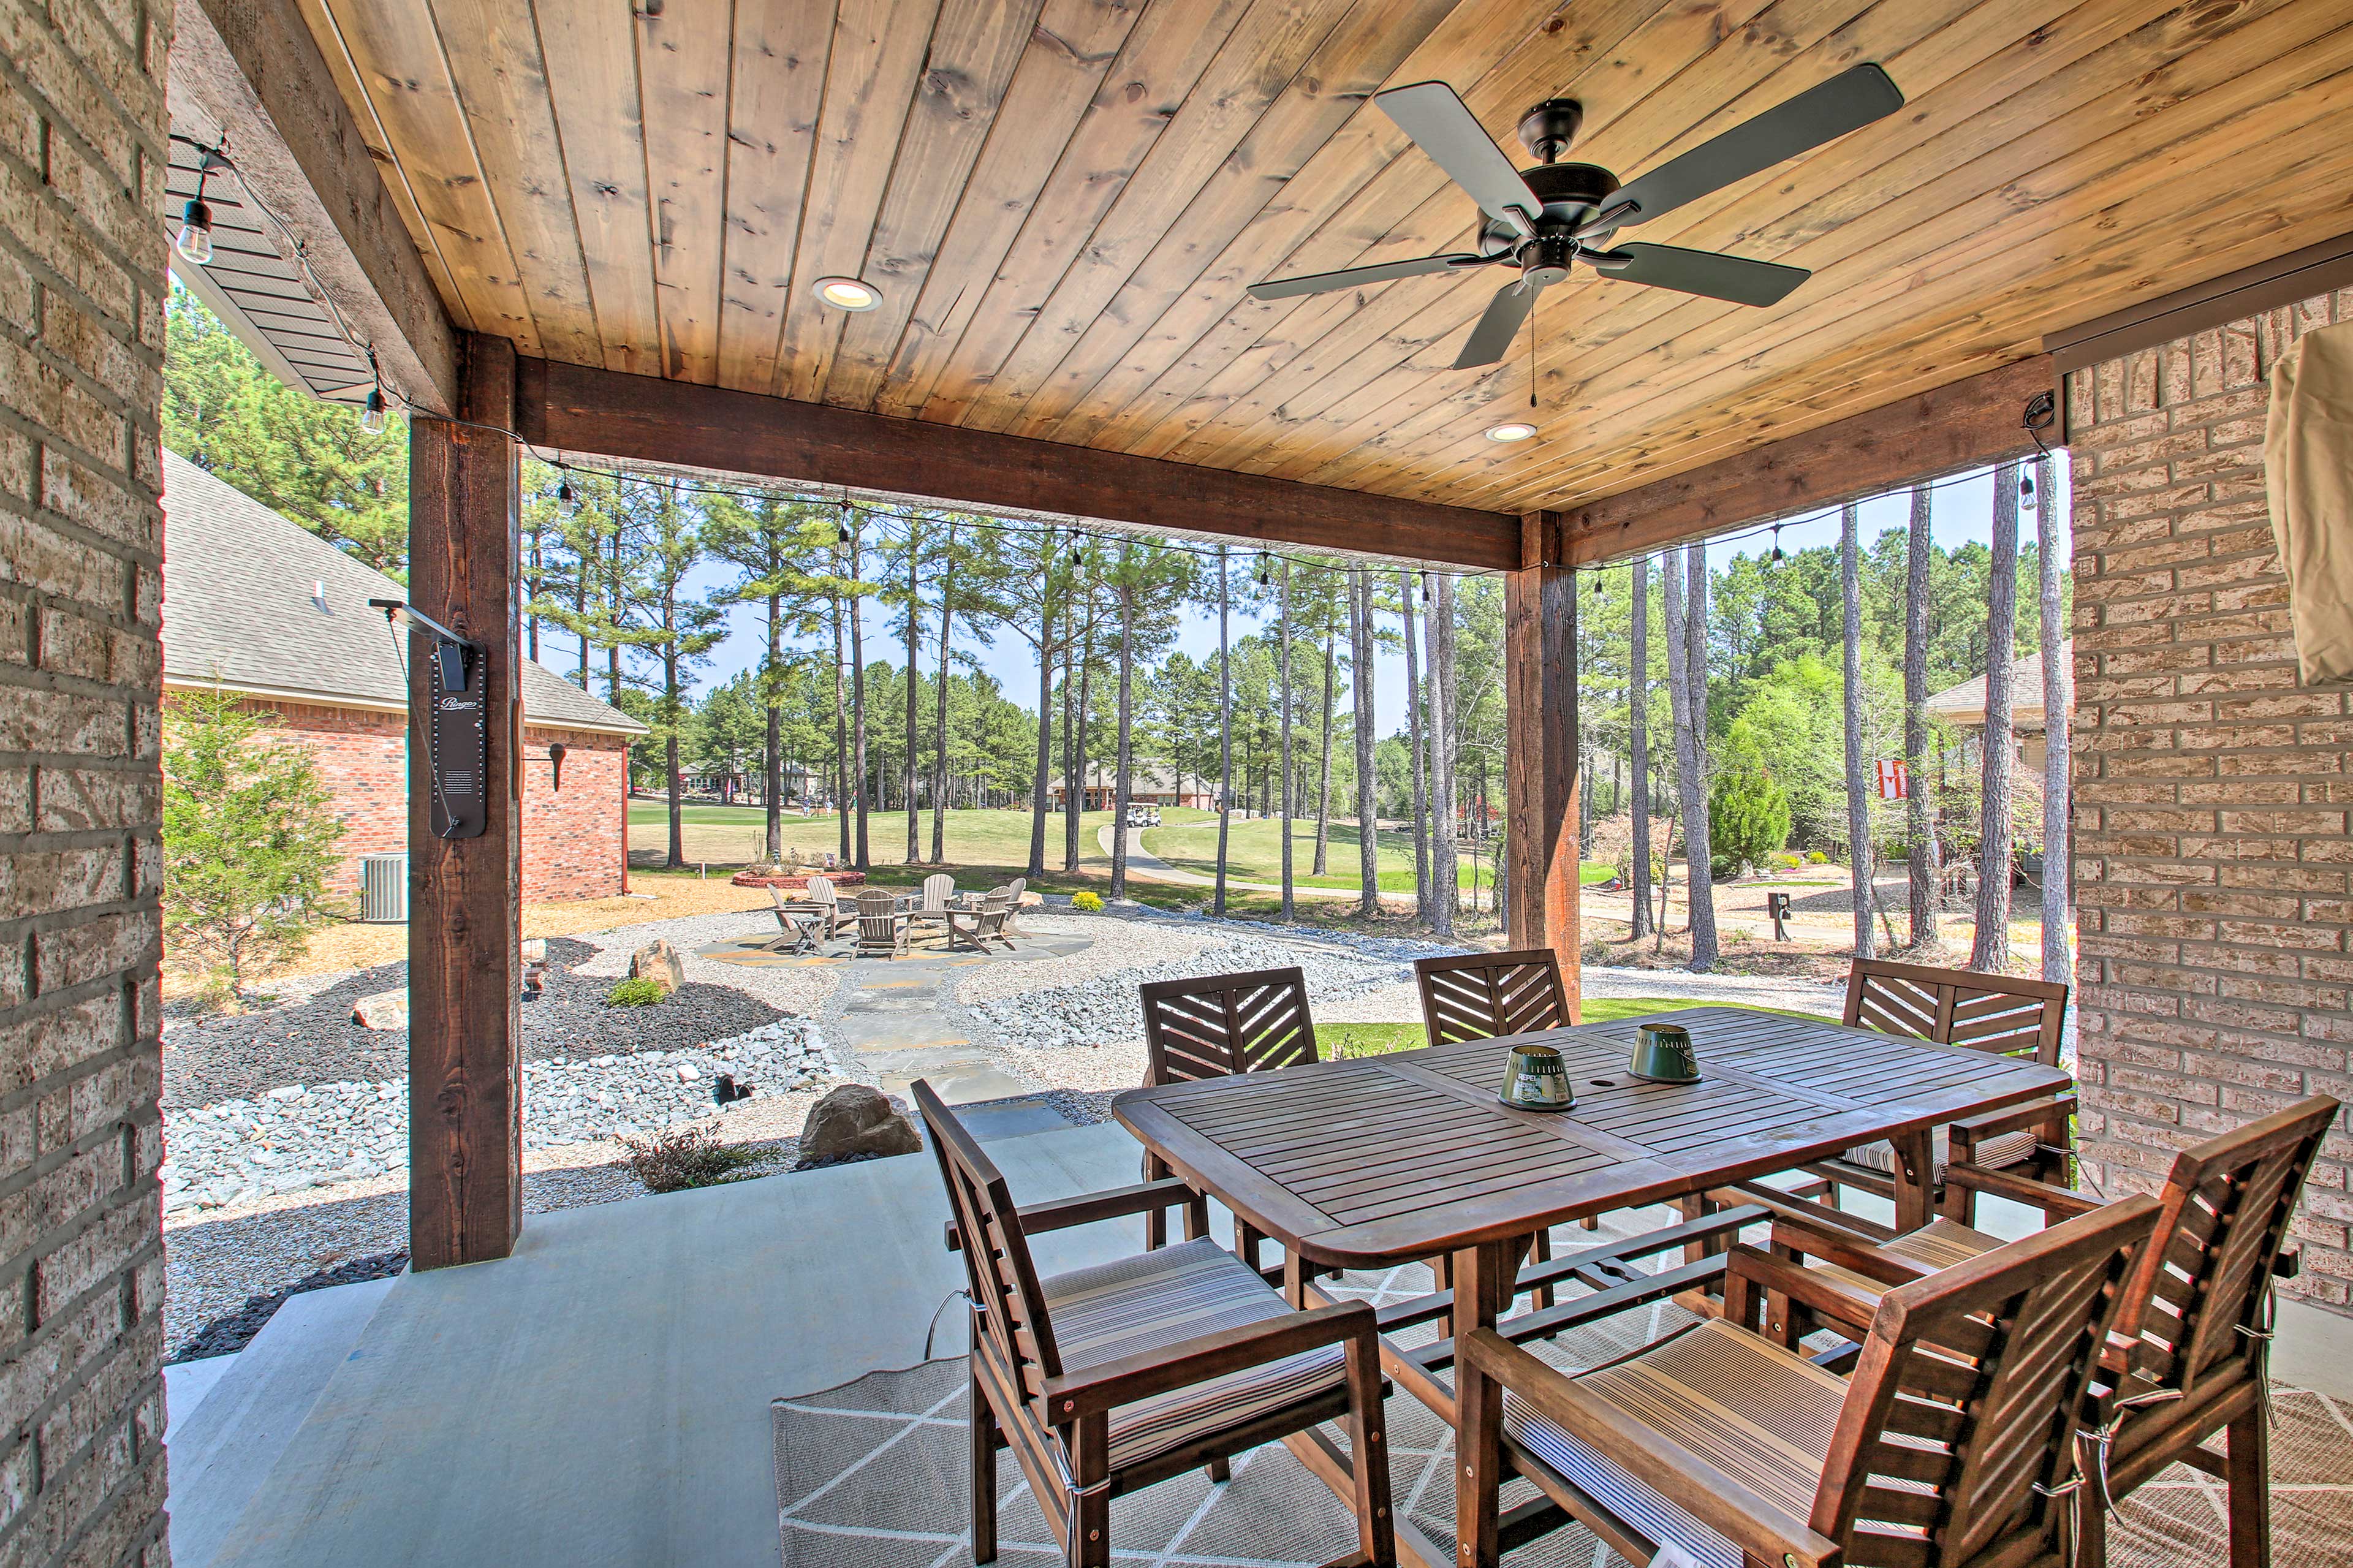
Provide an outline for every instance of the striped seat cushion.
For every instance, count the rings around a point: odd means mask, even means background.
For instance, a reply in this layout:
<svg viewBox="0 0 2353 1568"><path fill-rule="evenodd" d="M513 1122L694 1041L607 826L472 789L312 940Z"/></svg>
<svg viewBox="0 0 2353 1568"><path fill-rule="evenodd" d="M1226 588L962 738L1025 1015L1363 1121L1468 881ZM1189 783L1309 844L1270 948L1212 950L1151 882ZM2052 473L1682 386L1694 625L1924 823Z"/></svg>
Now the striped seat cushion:
<svg viewBox="0 0 2353 1568"><path fill-rule="evenodd" d="M1846 1381L1751 1333L1712 1320L1620 1362L1577 1376L1577 1384L1624 1413L1628 1440L1639 1442L1645 1429L1662 1435L1801 1520L1810 1515L1847 1387ZM1676 1548L1702 1568L1742 1568L1742 1550L1669 1499L1546 1419L1506 1389L1502 1417L1506 1435L1659 1546Z"/></svg>
<svg viewBox="0 0 2353 1568"><path fill-rule="evenodd" d="M1073 1372L1204 1335L1286 1316L1293 1310L1277 1292L1214 1240L1200 1238L1120 1260L1050 1277L1041 1282L1064 1370ZM1233 1426L1339 1384L1345 1375L1345 1349L1334 1344L1168 1392L1115 1409L1110 1422L1110 1462L1113 1469L1131 1466L1210 1432Z"/></svg>
<svg viewBox="0 0 2353 1568"><path fill-rule="evenodd" d="M1925 1226L1878 1245L1880 1251L1939 1270L1955 1266L2003 1245L1999 1237L1940 1216ZM1888 1287L1863 1275L1836 1265L1810 1263L1809 1269L1851 1290L1865 1300L1875 1300Z"/></svg>
<svg viewBox="0 0 2353 1568"><path fill-rule="evenodd" d="M1981 1168L1996 1168L2015 1164L2031 1156L2037 1144L2035 1131L2029 1129L1996 1135L1978 1145L1975 1163ZM1884 1141L1848 1149L1841 1157L1847 1162L1891 1176L1895 1167L1892 1146ZM1935 1178L1940 1184L1949 1159L1948 1135L1944 1128L1936 1129L1933 1135Z"/></svg>

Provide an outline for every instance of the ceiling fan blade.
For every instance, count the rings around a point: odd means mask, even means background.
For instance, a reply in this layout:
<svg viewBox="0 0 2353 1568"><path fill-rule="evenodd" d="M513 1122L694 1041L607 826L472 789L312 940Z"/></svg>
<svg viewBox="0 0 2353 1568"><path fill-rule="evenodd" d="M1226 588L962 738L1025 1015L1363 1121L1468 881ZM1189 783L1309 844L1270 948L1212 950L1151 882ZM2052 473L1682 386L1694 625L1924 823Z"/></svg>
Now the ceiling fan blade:
<svg viewBox="0 0 2353 1568"><path fill-rule="evenodd" d="M1458 184L1472 195L1483 212L1515 224L1525 234L1545 205L1450 86L1440 81L1428 81L1376 93L1375 101Z"/></svg>
<svg viewBox="0 0 2353 1568"><path fill-rule="evenodd" d="M1721 254L1653 244L1630 243L1607 253L1588 254L1587 259L1604 276L1760 308L1777 304L1811 275L1807 269Z"/></svg>
<svg viewBox="0 0 2353 1568"><path fill-rule="evenodd" d="M1484 366L1501 362L1512 348L1514 338L1532 310L1540 289L1525 285L1524 281L1508 284L1498 290L1471 332L1451 368L1459 370Z"/></svg>
<svg viewBox="0 0 2353 1568"><path fill-rule="evenodd" d="M1904 95L1884 70L1875 64L1862 64L1828 79L1630 182L1610 197L1606 213L1631 206L1608 226L1613 227L1642 223L1853 131L1904 106Z"/></svg>
<svg viewBox="0 0 2353 1568"><path fill-rule="evenodd" d="M1265 281L1250 286L1247 291L1255 300L1269 300L1329 291L1480 265L1486 259L1468 253L1442 255Z"/></svg>

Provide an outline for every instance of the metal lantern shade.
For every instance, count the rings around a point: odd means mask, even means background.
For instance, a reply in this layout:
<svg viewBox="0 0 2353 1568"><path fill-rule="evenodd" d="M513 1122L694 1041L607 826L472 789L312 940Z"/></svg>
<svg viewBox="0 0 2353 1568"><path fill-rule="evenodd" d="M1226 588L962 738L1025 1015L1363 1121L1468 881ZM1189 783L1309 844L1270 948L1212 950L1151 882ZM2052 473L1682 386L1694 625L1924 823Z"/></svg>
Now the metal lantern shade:
<svg viewBox="0 0 2353 1568"><path fill-rule="evenodd" d="M1639 1026L1629 1067L1630 1076L1650 1082L1687 1083L1699 1081L1700 1076L1689 1031L1674 1024L1646 1024Z"/></svg>
<svg viewBox="0 0 2353 1568"><path fill-rule="evenodd" d="M1508 1054L1500 1097L1504 1104L1523 1110L1562 1110L1574 1107L1574 1093L1560 1052L1553 1047L1538 1044L1515 1045Z"/></svg>

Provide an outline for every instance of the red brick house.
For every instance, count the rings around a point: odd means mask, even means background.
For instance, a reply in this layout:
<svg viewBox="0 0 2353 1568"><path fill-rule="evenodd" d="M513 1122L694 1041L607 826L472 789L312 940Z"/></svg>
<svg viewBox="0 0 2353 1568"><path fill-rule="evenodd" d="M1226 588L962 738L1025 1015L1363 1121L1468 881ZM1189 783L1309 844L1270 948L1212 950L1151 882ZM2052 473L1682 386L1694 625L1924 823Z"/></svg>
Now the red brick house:
<svg viewBox="0 0 2353 1568"><path fill-rule="evenodd" d="M357 893L361 857L407 851L407 717L401 648L371 598L406 598L401 585L175 454L163 452L164 529L164 681L165 691L218 685L280 715L283 731L310 743L336 796L345 827L344 863L332 885L343 895ZM626 748L646 727L534 662L522 667L525 715L522 869L525 901L605 898L626 889Z"/></svg>

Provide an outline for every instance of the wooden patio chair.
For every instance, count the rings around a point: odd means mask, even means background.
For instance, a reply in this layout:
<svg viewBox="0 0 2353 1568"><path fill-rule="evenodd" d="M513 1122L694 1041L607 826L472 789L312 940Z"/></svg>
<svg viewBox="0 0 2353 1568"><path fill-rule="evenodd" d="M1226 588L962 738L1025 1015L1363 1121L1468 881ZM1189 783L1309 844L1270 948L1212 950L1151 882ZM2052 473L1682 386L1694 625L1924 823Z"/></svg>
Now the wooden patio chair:
<svg viewBox="0 0 2353 1568"><path fill-rule="evenodd" d="M778 889L771 887L774 917L779 930L777 935L760 944L762 951L787 954L807 954L820 952L816 932L818 916L813 913L797 911L788 909Z"/></svg>
<svg viewBox="0 0 2353 1568"><path fill-rule="evenodd" d="M807 879L803 900L784 900L780 889L770 888L772 899L779 908L792 913L812 915L818 919L823 938L827 940L855 924L855 911L841 905L832 880L822 876L812 876Z"/></svg>
<svg viewBox="0 0 2353 1568"><path fill-rule="evenodd" d="M1848 1025L2059 1066L2061 1032L2069 988L2056 982L1859 959L1851 965L1843 1022ZM1932 1180L1939 1212L1966 1224L1974 1216L1973 1188L1946 1184L1944 1172L1954 1163L2010 1170L2037 1182L2066 1185L2073 1152L2070 1125L2076 1101L2070 1095L2052 1097L1956 1121L1935 1131ZM1883 1141L1845 1151L1843 1154L1801 1167L1827 1183L1834 1205L1840 1187L1853 1187L1893 1201L1896 1186L1894 1147Z"/></svg>
<svg viewBox="0 0 2353 1568"><path fill-rule="evenodd" d="M2232 1568L2255 1568L2269 1562L2267 1373L2274 1279L2294 1275L2294 1254L2282 1251L2310 1166L2342 1109L2336 1099L2319 1095L2179 1153L2160 1194L2157 1239L2130 1281L2117 1327L2123 1351L2109 1359L2113 1393L2088 1413L2085 1428L2099 1434L2085 1466L2106 1500L2120 1499L2179 1459L2227 1481ZM1778 1289L1766 1295L1764 1333L1785 1346L1827 1318L1818 1293L1829 1289L1866 1312L1889 1288L1994 1251L1999 1239L1944 1217L1905 1237L1811 1205L1775 1215L1770 1245L1778 1257L1822 1260L1802 1270L1816 1296ZM2083 1215L2098 1209L2098 1200L1995 1170L1959 1167L1952 1178L2055 1214ZM2083 1562L2097 1568L2105 1536L2105 1509L2086 1506ZM2204 1447L2217 1434L2226 1436L2224 1455Z"/></svg>
<svg viewBox="0 0 2353 1568"><path fill-rule="evenodd" d="M898 909L896 896L884 889L868 889L860 893L856 901L857 956L878 955L894 958L907 951L908 913Z"/></svg>
<svg viewBox="0 0 2353 1568"><path fill-rule="evenodd" d="M943 872L925 877L921 885L919 904L909 914L910 923L936 923L944 926L955 889L954 878Z"/></svg>
<svg viewBox="0 0 2353 1568"><path fill-rule="evenodd" d="M1557 954L1548 948L1420 959L1414 963L1426 1034L1432 1047L1569 1026L1576 1023L1561 977ZM1550 1258L1549 1237L1539 1235L1535 1254L1539 1262ZM1598 1229L1598 1215L1581 1221L1584 1229ZM1547 1293L1541 1305L1551 1304Z"/></svg>
<svg viewBox="0 0 2353 1568"><path fill-rule="evenodd" d="M977 910L944 910L948 951L955 952L961 945L972 952L987 953L988 942L995 941L1009 952L1013 945L1003 931L1011 907L1004 889L990 891Z"/></svg>
<svg viewBox="0 0 2353 1568"><path fill-rule="evenodd" d="M971 1304L970 1396L972 1561L984 1564L997 1558L997 1450L1010 1447L1071 1568L1100 1568L1112 1563L1111 1500L1205 1465L1222 1480L1233 1456L1279 1437L1321 1473L1346 1478L1357 1520L1358 1549L1330 1567L1388 1568L1395 1561L1376 1311L1358 1300L1299 1311L1205 1235L1173 1247L1041 1278L1028 1247L1028 1233L1201 1203L1183 1184L1170 1181L1016 1209L1002 1174L929 1086L919 1079L912 1087L952 1202L950 1244L965 1256ZM1335 1419L1347 1423L1345 1453L1315 1428Z"/></svg>
<svg viewBox="0 0 2353 1568"><path fill-rule="evenodd" d="M1319 1053L1302 968L1292 968L1148 983L1138 987L1147 1053L1146 1087L1230 1076L1316 1061ZM1259 1254L1260 1233L1236 1216L1236 1252L1255 1270L1267 1275ZM1146 1215L1147 1249L1167 1245L1165 1214ZM1143 1158L1146 1182L1167 1178L1172 1172L1148 1149Z"/></svg>
<svg viewBox="0 0 2353 1568"><path fill-rule="evenodd" d="M1513 1518L1514 1538L1567 1514L1636 1563L1674 1548L1683 1563L1816 1568L1826 1563L1932 1568L2067 1568L2072 1515L2093 1511L2075 1476L2074 1432L2134 1268L2148 1254L2159 1204L2137 1195L1898 1288L1845 1321L1865 1348L1852 1378L1840 1376L1739 1325L1757 1292L1805 1269L1743 1244L1729 1254L1725 1319L1712 1319L1593 1370L1568 1376L1488 1329L1466 1336L1462 1359L1501 1384L1502 1463L1462 1483L1475 1499L1515 1469L1554 1505ZM1463 1452L1462 1469L1478 1468L1482 1456Z"/></svg>
<svg viewBox="0 0 2353 1568"><path fill-rule="evenodd" d="M1008 897L1008 914L1004 929L1008 935L1020 934L1018 925L1022 896L1026 889L1026 878L1018 877L1006 885Z"/></svg>

